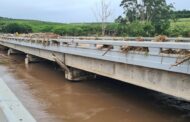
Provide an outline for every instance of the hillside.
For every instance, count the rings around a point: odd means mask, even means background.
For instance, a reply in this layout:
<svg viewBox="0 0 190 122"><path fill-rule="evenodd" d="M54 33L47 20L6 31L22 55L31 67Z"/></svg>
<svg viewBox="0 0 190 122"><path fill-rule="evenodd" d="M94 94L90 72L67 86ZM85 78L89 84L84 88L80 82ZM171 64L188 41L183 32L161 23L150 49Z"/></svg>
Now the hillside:
<svg viewBox="0 0 190 122"><path fill-rule="evenodd" d="M33 32L39 32L43 30L44 28L51 27L61 26L65 24L60 23L48 22L36 20L31 20L17 19L6 18L0 17L0 25L2 25L12 23L25 24L31 26L33 30Z"/></svg>
<svg viewBox="0 0 190 122"><path fill-rule="evenodd" d="M6 18L0 17L0 29L7 25L11 23L15 23L19 24L26 25L30 26L32 28L32 32L53 32L62 35L82 36L95 35L101 35L101 24L99 23L76 23L68 24L52 22L48 22L35 20L32 20L16 19ZM153 29L150 24L142 24L142 22L137 22L132 24L126 25L122 25L114 23L108 23L106 34L107 32L107 35L124 36L154 36ZM179 19L175 22L172 21L170 29L168 30L167 31L166 35L169 36L190 36L189 34L190 32L190 18L181 18L183 19ZM146 29L148 28L147 32L145 34L145 29Z"/></svg>

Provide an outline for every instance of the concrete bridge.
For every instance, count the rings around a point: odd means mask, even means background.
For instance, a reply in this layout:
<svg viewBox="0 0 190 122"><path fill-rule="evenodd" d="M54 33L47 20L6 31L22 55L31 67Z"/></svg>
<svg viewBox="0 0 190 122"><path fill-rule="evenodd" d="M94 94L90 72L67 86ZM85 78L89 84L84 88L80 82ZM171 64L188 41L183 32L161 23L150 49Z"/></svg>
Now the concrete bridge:
<svg viewBox="0 0 190 122"><path fill-rule="evenodd" d="M132 41L116 40L106 39L102 38L101 40L93 40L81 38L69 38L53 39L31 38L2 35L0 38L0 44L1 46L9 48L8 55L15 53L22 52L26 54L25 63L27 64L36 61L40 61L39 57L40 58L56 62L65 70L65 78L69 80L80 80L88 78L95 77L96 74L119 80L124 82L142 87L167 94L190 101L190 42L189 44L190 39L179 39L185 42L175 42L175 38L171 38L172 42L155 42L153 38L148 38L149 41Z"/></svg>

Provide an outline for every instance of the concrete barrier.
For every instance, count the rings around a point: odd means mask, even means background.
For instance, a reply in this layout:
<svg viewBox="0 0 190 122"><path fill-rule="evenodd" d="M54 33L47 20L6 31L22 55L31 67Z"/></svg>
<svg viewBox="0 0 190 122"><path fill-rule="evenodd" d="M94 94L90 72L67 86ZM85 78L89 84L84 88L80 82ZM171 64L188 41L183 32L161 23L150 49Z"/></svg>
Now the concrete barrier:
<svg viewBox="0 0 190 122"><path fill-rule="evenodd" d="M32 116L25 108L22 104L18 99L8 87L5 82L1 79L0 80L0 122L36 122L36 121Z"/></svg>
<svg viewBox="0 0 190 122"><path fill-rule="evenodd" d="M0 121L3 122L8 122L8 121L5 114L1 108L0 109Z"/></svg>

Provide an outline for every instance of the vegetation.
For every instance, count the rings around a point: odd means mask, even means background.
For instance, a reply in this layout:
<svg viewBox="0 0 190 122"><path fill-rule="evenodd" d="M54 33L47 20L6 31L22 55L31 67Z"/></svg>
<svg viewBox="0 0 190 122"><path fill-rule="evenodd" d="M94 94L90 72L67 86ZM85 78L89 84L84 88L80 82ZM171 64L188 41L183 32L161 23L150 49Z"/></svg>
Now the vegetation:
<svg viewBox="0 0 190 122"><path fill-rule="evenodd" d="M180 11L174 11L173 14L176 18L190 18L190 10L184 10Z"/></svg>
<svg viewBox="0 0 190 122"><path fill-rule="evenodd" d="M158 34L166 34L167 29L170 27L170 19L174 18L173 17L172 10L173 6L172 4L168 5L167 6L166 0L122 0L121 5L119 6L123 7L124 11L124 17L120 16L116 21L124 24L128 24L132 23L136 21L144 22L146 25L146 23L150 23L155 29L155 33Z"/></svg>
<svg viewBox="0 0 190 122"><path fill-rule="evenodd" d="M32 32L32 28L28 25L13 23L9 23L11 24L8 24L2 27L2 31L6 32L7 33L17 33L15 32L22 33L31 33Z"/></svg>
<svg viewBox="0 0 190 122"><path fill-rule="evenodd" d="M139 16L139 17L130 22L125 20L127 18L123 17L119 17L115 23L107 23L106 25L105 35L112 36L155 36L161 34L163 34L169 36L175 37L179 36L190 37L190 18L182 18L186 16L186 15L180 18L178 18L173 20L172 18L168 19L167 18L167 22L169 21L169 26L168 24L167 28L163 27L162 26L167 23L164 22L166 20L160 22L158 20L159 29L154 25L150 18L148 21L145 16L143 20L143 18ZM24 33L35 32L33 33L40 32L51 32L62 35L67 36L101 36L102 34L102 27L101 23L77 23L67 24L59 23L47 22L32 20L24 20L5 18L0 17L0 33L16 33L14 32ZM176 13L175 17L180 15L176 15L180 12L173 12L173 17Z"/></svg>

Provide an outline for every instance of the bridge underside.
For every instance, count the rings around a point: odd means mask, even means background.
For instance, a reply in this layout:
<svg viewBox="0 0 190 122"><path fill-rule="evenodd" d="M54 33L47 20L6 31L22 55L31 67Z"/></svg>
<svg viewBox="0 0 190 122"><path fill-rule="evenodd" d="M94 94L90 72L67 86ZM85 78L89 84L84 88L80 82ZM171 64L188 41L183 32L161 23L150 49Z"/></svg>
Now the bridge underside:
<svg viewBox="0 0 190 122"><path fill-rule="evenodd" d="M55 61L54 56L60 60L64 65L70 69L69 71L66 71L66 78L72 80L72 78L70 77L78 77L82 74L86 74L84 73L78 73L78 71L84 72L85 71L92 73L123 81L124 82L128 83L149 89L164 93L190 101L190 76L185 74L177 73L161 70L149 68L121 63L116 63L114 62L97 59L68 54L64 54L62 53L39 49L35 48L27 47L11 44L4 44L4 46L23 52L27 54L28 54L46 59L51 61ZM76 76L70 76L67 74L70 73ZM76 69L77 73L73 73Z"/></svg>

